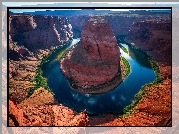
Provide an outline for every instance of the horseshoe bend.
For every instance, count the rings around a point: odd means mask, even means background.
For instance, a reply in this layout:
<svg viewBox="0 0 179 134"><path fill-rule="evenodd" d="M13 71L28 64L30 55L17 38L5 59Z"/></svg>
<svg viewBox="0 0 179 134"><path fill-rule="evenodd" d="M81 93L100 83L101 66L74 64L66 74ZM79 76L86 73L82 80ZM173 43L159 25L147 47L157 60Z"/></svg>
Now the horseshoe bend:
<svg viewBox="0 0 179 134"><path fill-rule="evenodd" d="M116 38L107 21L101 18L90 18L86 23L81 33L81 39L79 44L75 46L67 52L65 56L61 59L61 63L60 67L63 73L68 79L72 87L84 93L103 93L109 91L119 84L122 80L120 61L120 52L119 47L118 47Z"/></svg>
<svg viewBox="0 0 179 134"><path fill-rule="evenodd" d="M130 12L113 14L109 14L89 15L90 9L82 12L87 12L87 15L79 15L72 13L72 16L64 16L64 12L69 13L64 11L56 16L52 13L49 17L46 11L44 11L45 15L10 14L8 24L9 22L9 42L8 47L9 55L7 59L2 59L9 62L9 66L8 70L9 78L9 91L8 95L9 111L9 126L171 126L172 122L171 119L171 80L172 76L171 71L171 47L171 13L153 13L149 11ZM123 55L130 64L130 75L124 79L128 69L123 60ZM142 50L147 56L143 58L141 52ZM5 44L2 52L6 51ZM7 65L3 64L3 70ZM153 63L148 62L151 58ZM8 97L4 95L1 97L5 98ZM6 90L3 85L2 90ZM3 120L7 120L4 115ZM5 35L4 29L3 35Z"/></svg>

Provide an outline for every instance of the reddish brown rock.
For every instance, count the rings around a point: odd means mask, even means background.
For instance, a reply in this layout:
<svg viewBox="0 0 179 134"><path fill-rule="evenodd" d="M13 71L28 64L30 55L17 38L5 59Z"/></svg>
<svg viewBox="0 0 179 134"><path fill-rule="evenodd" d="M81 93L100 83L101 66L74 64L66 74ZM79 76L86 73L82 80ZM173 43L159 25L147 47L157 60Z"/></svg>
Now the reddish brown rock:
<svg viewBox="0 0 179 134"><path fill-rule="evenodd" d="M21 54L24 52L27 47L27 50L33 52L38 50L39 49L51 49L54 47L61 45L66 42L73 38L73 32L71 31L72 27L68 22L67 18L65 18L54 16L48 16L34 15L36 16L28 15L24 15L20 14L22 15L10 15L9 18L9 37L10 45L9 49L10 59L17 60L24 58L24 55ZM20 47L24 47L23 48L23 50L21 50L22 48L18 48ZM39 56L35 57L38 58L38 57ZM15 57L15 59L12 58Z"/></svg>
<svg viewBox="0 0 179 134"><path fill-rule="evenodd" d="M68 108L61 105L57 106L59 105L54 105L52 108L52 109L54 113L54 126L65 126L66 122L69 121L73 116L74 118L74 114L72 110Z"/></svg>
<svg viewBox="0 0 179 134"><path fill-rule="evenodd" d="M117 45L117 41L107 21L103 19L99 18L97 19L91 19L85 24L84 28L81 33L81 37L80 44L70 50L66 55L61 61L61 69L64 75L74 84L73 87L77 86L82 92L86 92L91 93L90 88L93 87L103 84L112 80L118 75L120 75L120 51L118 46ZM98 93L98 88L97 90L93 92ZM82 90L84 89L89 89L88 91Z"/></svg>
<svg viewBox="0 0 179 134"><path fill-rule="evenodd" d="M36 70L41 61L40 60L50 52L58 46L68 41L73 37L72 29L71 24L68 23L68 19L63 17L55 16L42 16L19 14L13 14L9 16L9 67L10 89L9 87L10 95L15 99L17 104L26 99L28 94L29 89L33 87L35 83L30 83L26 81L31 81L33 76L36 74Z"/></svg>
<svg viewBox="0 0 179 134"><path fill-rule="evenodd" d="M127 37L129 42L131 40L136 48L147 50L146 53L152 57L158 64L162 75L165 80L161 83L156 85L148 86L150 87L145 86L146 93L142 99L136 106L135 110L133 111L131 115L123 118L118 116L112 118L108 115L102 118L89 118L90 125L114 126L171 126L171 19L162 20L164 19L149 19L151 20L145 19L147 20L136 20L133 24ZM112 120L109 122L108 117Z"/></svg>
<svg viewBox="0 0 179 134"><path fill-rule="evenodd" d="M61 104L60 105L56 102L51 101L51 103L48 102L49 100L47 99L51 98L52 100L52 94L46 90L42 89L38 89L26 100L20 103L21 104L16 104L14 99L10 96L9 105L9 126L85 126L89 125L88 121L88 117L86 111L86 110L76 115L75 116L73 110ZM35 100L40 100L38 101L33 101ZM45 94L42 93L44 92ZM44 99L43 101L41 100Z"/></svg>
<svg viewBox="0 0 179 134"><path fill-rule="evenodd" d="M16 104L11 100L9 100L9 109L10 123L9 125L22 126L24 126L24 116L23 118L24 115L22 110L18 109Z"/></svg>
<svg viewBox="0 0 179 134"><path fill-rule="evenodd" d="M135 20L132 26L131 27L129 34L127 36L128 42L130 39L130 43L133 42L133 43L135 46L136 47L145 50L148 55L152 57L158 62L162 62L169 65L170 63L171 65L171 20L170 18L167 18L163 19L147 19Z"/></svg>
<svg viewBox="0 0 179 134"><path fill-rule="evenodd" d="M47 105L33 105L25 106L24 104L24 107L18 108L19 106L15 104L12 100L9 100L9 116L10 114L9 122L9 126L87 126L89 125L88 121L88 117L86 111L87 110L85 110L77 115L75 117L73 111L67 107L66 107L62 105L51 105L53 106Z"/></svg>
<svg viewBox="0 0 179 134"><path fill-rule="evenodd" d="M67 126L89 126L89 122L86 110L84 110L84 111L77 115L69 121L66 125Z"/></svg>
<svg viewBox="0 0 179 134"><path fill-rule="evenodd" d="M144 50L151 58L157 62L160 67L161 75L162 75L164 79L171 78L171 64L172 50L171 39L172 41L171 34L171 19L169 18L160 18L156 19L146 19L136 20L131 27L129 34L127 36L127 41L131 43L135 47Z"/></svg>
<svg viewBox="0 0 179 134"><path fill-rule="evenodd" d="M112 15L108 14L110 15L83 15L73 16L69 17L69 22L71 23L73 32L74 33L74 37L80 37L80 33L82 30L85 24L90 18L92 16L94 18L101 17L108 21L109 24L111 28L115 35L115 36L124 35L128 34L128 33L130 29L130 27L135 19L139 17L136 16L128 15L129 16L125 15L126 16L122 15L121 16L119 15Z"/></svg>
<svg viewBox="0 0 179 134"><path fill-rule="evenodd" d="M170 86L171 80L164 80L164 82L159 84L147 87L145 87L146 93L144 97L136 106L135 110L133 110L131 116L121 117L114 115L109 114L102 117L90 117L89 120L89 124L92 126L171 126L171 84Z"/></svg>

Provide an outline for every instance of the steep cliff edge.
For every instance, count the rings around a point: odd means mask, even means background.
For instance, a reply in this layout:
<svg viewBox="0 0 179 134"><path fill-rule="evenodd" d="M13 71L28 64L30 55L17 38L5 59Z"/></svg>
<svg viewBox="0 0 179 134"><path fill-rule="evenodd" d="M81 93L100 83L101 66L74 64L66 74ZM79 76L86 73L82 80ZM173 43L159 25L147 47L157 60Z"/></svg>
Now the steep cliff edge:
<svg viewBox="0 0 179 134"><path fill-rule="evenodd" d="M72 109L66 107L58 103L55 99L52 93L43 88L39 88L29 97L27 97L30 89L34 87L34 83L30 81L35 74L37 67L40 63L41 58L49 53L53 49L57 46L62 44L66 42L74 36L71 30L71 26L66 18L47 16L16 15L10 15L9 18L9 90L9 125L12 126L70 126L84 126L88 125L88 118L85 110L77 115L75 115Z"/></svg>
<svg viewBox="0 0 179 134"><path fill-rule="evenodd" d="M24 103L20 105L15 103L13 99L10 98L9 103L9 125L12 126L86 126L89 124L87 115L86 110L76 115L75 115L73 111L67 107L61 104L60 105L58 104L44 105L43 103L39 101L40 102L34 101L37 103L33 103L31 100L34 98L30 98L27 100L31 102L24 102ZM43 94L39 97L40 92L46 92L46 95L50 95L50 93L43 89L38 89L33 95L33 97L37 97L39 98L37 99L43 100L44 98Z"/></svg>
<svg viewBox="0 0 179 134"><path fill-rule="evenodd" d="M66 42L73 37L73 34L71 30L72 26L69 24L67 19L55 16L56 17L48 16L43 16L37 15L39 16L25 15L13 15L9 16L9 26L10 52L10 59L12 58L11 55L12 53L13 57L16 55L16 60L19 54L20 58L22 56L24 57L19 49L23 48L27 48L28 50L27 51L35 52L38 49L43 49L43 50L47 49L51 49Z"/></svg>
<svg viewBox="0 0 179 134"><path fill-rule="evenodd" d="M22 15L10 15L9 18L9 67L10 89L10 93L18 103L19 103L26 98L27 98L27 93L30 88L32 88L33 84L34 83L29 82L35 74L37 67L40 63L41 58L46 55L57 46L61 45L66 42L73 37L73 34L71 30L71 26L66 18L49 16L38 16L26 15L20 14ZM22 86L22 82L25 85L27 86ZM18 90L15 89L18 88Z"/></svg>
<svg viewBox="0 0 179 134"><path fill-rule="evenodd" d="M125 16L121 15L95 15L97 16L91 15L81 15L77 16L68 17L69 19L69 21L73 27L72 29L74 33L74 37L80 37L81 32L85 24L91 17L96 18L100 17L106 20L109 24L112 30L113 31L115 36L123 35L127 35L130 29L130 27L136 18L138 18L138 17L126 15Z"/></svg>
<svg viewBox="0 0 179 134"><path fill-rule="evenodd" d="M120 51L118 46L117 45L117 41L107 21L103 19L99 18L96 19L92 18L87 21L81 33L81 37L80 44L79 44L66 54L66 58L65 56L61 61L61 65L60 67L63 73L71 82L73 87L77 87L79 89L83 92L92 93L99 93L103 92L101 88L95 90L91 88L93 88L110 81L116 77L118 75L122 76L121 75L120 64ZM120 82L121 78L119 78Z"/></svg>
<svg viewBox="0 0 179 134"><path fill-rule="evenodd" d="M172 40L171 35L171 19L169 18L162 19L162 18L149 19L145 19L135 20L133 24L130 29L129 33L126 38L126 42L130 42L132 46L136 48L141 49L149 55L159 66L160 72L162 75L164 80L157 84L153 84L145 86L143 90L145 92L142 96L141 100L137 103L135 109L132 110L130 115L125 117L121 117L109 114L104 117L105 118L91 117L89 119L89 124L96 126L130 126L172 126L171 117L172 119L171 112L171 54L172 56L171 50L172 46L171 41ZM108 120L111 119L111 121Z"/></svg>
<svg viewBox="0 0 179 134"><path fill-rule="evenodd" d="M142 99L137 105L135 110L132 115L124 118L117 117L112 114L114 120L111 120L111 117L107 115L104 117L90 119L89 125L118 126L157 126L171 126L171 73L171 65L170 58L171 54L168 49L171 47L171 37L169 40L170 31L167 35L167 31L168 24L159 21L153 20L152 23L149 20L143 20L141 21L135 21L134 24L140 24L142 27L132 25L130 32L127 38L130 43L135 44L136 47L144 50L155 60L156 60L165 79L163 83L158 84L152 87L146 87L147 94L145 96L146 98ZM29 99L26 98L29 88L33 87L33 83L29 82L31 78L31 76L35 75L35 70L39 63L39 58L40 60L43 55L47 55L50 49L34 49L36 47L29 47L22 44L21 39L16 42L10 42L9 50L14 52L13 55L17 56L17 59L13 59L14 56L10 56L9 68L10 82L10 93L16 101L18 109L16 107L14 113L12 111L11 115L13 119L10 119L10 123L14 124L13 120L17 121L13 117L21 118L21 113L26 119L23 121L29 121L25 123L32 122L28 125L48 125L54 123L61 123L64 125L74 125L82 124L87 125L85 117L87 120L85 110L81 113L82 115L77 116L77 119L82 119L75 123L76 118L71 118L68 120L71 115L71 110L63 106L59 106L55 105L53 108L49 106L45 105L48 101L44 102L44 96L47 97L52 96L51 93L47 93L44 88L45 92L42 97L42 93L37 94L34 93ZM24 30L31 32L35 28L27 23L27 27L29 27ZM20 106L24 106L31 103L33 105L29 107L25 107L25 111L20 111ZM35 106L36 100L43 100L42 106ZM57 117L59 116L58 110L61 111L61 109L66 109L59 115L63 115L61 117ZM150 28L146 28L149 22L151 23ZM157 23L161 28L156 29ZM54 104L53 96L50 101ZM66 112L70 116L63 116ZM147 33L143 34L141 29ZM31 20L32 23L36 24L36 23ZM29 39L25 42L29 43ZM33 113L33 111L37 111L37 113ZM46 114L48 110L50 114ZM65 120L65 122L61 122L61 120ZM57 22L54 22L57 27ZM25 32L25 35L30 35ZM56 37L60 37L55 35L54 40ZM28 113L29 109L32 112ZM47 118L47 120L44 120L44 117ZM25 127L29 124L24 124ZM136 29L138 32L134 33ZM53 121L55 117L57 120ZM26 36L19 36L22 37L28 37ZM59 28L56 28L57 32ZM58 40L54 41L58 43ZM76 26L78 23L76 21ZM19 113L15 111L19 111L20 115ZM51 113L54 118L52 118ZM12 35L12 37L16 35ZM23 115L25 112L25 116ZM146 44L142 43L145 42ZM23 26L26 27L26 25ZM162 47L159 46L162 45Z"/></svg>
<svg viewBox="0 0 179 134"><path fill-rule="evenodd" d="M167 19L146 19L138 20L134 21L133 25L131 26L130 31L126 38L127 42L131 43L134 46L143 50L159 64L159 65L164 68L161 68L161 72L164 78L171 78L171 54L172 52L171 47L172 49L171 40L171 19L169 18L165 18Z"/></svg>

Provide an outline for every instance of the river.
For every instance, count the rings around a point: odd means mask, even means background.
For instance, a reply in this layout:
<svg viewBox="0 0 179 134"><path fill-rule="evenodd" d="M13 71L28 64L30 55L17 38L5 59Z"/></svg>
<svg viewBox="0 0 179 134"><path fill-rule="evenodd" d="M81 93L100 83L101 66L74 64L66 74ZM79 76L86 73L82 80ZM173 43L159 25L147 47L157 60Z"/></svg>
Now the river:
<svg viewBox="0 0 179 134"><path fill-rule="evenodd" d="M138 93L140 89L142 86L155 80L156 77L154 72L149 63L149 61L147 57L137 50L133 49L129 47L125 44L121 44L129 51L129 54L127 54L121 49L120 48L121 54L121 56L125 57L128 61L130 65L130 73L119 86L115 88L115 89L103 94L94 95L88 94L84 94L70 88L69 84L66 78L62 73L60 69L60 63L57 58L58 55L54 55L50 57L46 63L42 66L43 74L43 75L46 79L47 77L48 85L52 90L54 93L56 98L63 104L79 112L83 111L85 108L87 111L87 113L92 114L114 113L118 113L122 111L124 107L132 103L133 100L136 93ZM73 39L71 46L75 44L79 41L80 41L80 38L76 38L78 39ZM59 52L60 53L61 49Z"/></svg>

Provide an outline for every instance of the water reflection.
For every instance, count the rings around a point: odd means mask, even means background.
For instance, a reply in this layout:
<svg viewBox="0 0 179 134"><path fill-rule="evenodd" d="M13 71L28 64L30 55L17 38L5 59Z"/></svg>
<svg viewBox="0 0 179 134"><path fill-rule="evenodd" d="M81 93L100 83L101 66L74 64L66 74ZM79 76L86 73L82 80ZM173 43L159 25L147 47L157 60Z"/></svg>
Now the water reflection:
<svg viewBox="0 0 179 134"><path fill-rule="evenodd" d="M129 47L128 52L129 52L129 56L130 56L134 59L142 66L147 68L151 68L151 65L148 59L148 56L142 52L133 48L134 47Z"/></svg>
<svg viewBox="0 0 179 134"><path fill-rule="evenodd" d="M147 62L145 64L141 63L147 61L147 57L140 58L140 54L134 50L128 47L127 45L123 44L123 46L127 48L129 52L129 54L124 53L121 49L121 55L127 59L131 67L131 72L120 85L113 90L104 94L93 95L91 94L83 94L77 91L70 88L68 81L66 78L62 73L60 69L60 63L57 59L58 52L57 55L56 55L51 56L48 60L50 60L44 64L42 68L43 70L43 75L48 79L48 83L49 87L53 90L54 93L56 98L62 103L67 106L73 108L77 111L80 112L85 109L86 109L88 113L93 114L98 114L110 112L121 112L125 106L129 105L132 101L134 98L134 96L140 89L144 84L151 82L155 79L154 71L146 64ZM74 40L73 39L72 45L78 42L80 40L78 39Z"/></svg>

